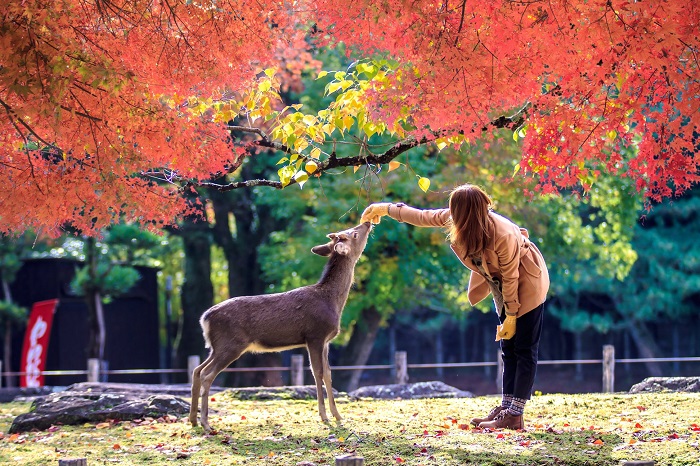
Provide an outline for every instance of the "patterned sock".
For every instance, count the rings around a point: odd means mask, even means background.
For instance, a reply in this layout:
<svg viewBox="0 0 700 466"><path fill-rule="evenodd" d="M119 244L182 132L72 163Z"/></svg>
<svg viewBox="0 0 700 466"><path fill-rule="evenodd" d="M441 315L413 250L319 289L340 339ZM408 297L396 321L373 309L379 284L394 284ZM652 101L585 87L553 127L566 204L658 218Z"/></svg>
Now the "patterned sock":
<svg viewBox="0 0 700 466"><path fill-rule="evenodd" d="M502 394L502 399L501 406L504 408L509 408L511 405L513 399L513 395Z"/></svg>
<svg viewBox="0 0 700 466"><path fill-rule="evenodd" d="M509 414L518 416L522 416L524 412L525 405L527 401L526 399L522 399L513 397L510 405L507 410Z"/></svg>

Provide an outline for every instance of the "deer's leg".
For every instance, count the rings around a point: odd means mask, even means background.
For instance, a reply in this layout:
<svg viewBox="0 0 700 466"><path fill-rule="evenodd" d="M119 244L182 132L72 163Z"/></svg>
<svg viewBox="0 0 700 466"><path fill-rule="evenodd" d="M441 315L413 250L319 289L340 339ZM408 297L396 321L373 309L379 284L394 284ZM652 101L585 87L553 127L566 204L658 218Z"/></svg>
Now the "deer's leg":
<svg viewBox="0 0 700 466"><path fill-rule="evenodd" d="M323 381L325 386L328 399L329 406L332 414L338 421L342 419L336 407L333 393L331 372L328 360L329 342L324 345L322 356L323 370Z"/></svg>
<svg viewBox="0 0 700 466"><path fill-rule="evenodd" d="M201 370L213 359L213 348L206 360L194 369L192 378L191 397L191 405L189 419L194 428L197 424L197 420L198 402L200 394L201 384Z"/></svg>
<svg viewBox="0 0 700 466"><path fill-rule="evenodd" d="M324 369L323 358L323 352L324 342L307 342L307 348L311 366L316 385L319 415L324 422L328 421L324 403L323 386Z"/></svg>
<svg viewBox="0 0 700 466"><path fill-rule="evenodd" d="M201 398L202 402L201 411L201 424L205 432L209 432L211 428L208 422L208 405L210 388L218 374L240 357L245 348L241 347L235 347L215 354L207 365L201 370Z"/></svg>

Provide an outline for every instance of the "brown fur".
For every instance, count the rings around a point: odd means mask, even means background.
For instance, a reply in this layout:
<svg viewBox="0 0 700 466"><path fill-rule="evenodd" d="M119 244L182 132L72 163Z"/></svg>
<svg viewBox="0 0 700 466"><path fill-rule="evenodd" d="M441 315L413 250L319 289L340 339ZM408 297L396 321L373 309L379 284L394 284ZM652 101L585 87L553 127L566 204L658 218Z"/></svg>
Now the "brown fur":
<svg viewBox="0 0 700 466"><path fill-rule="evenodd" d="M341 419L334 402L328 358L328 344L340 331L340 318L353 282L354 268L365 247L372 224L368 222L343 232L328 234L331 242L311 248L313 253L330 257L318 283L281 293L231 298L208 309L200 319L206 344L210 351L208 358L194 370L193 376L190 420L193 426L197 425L198 397L202 399L201 423L206 432L210 430L208 422L208 400L210 387L218 374L246 352L258 352L277 351L306 346L316 384L319 415L323 421L328 421L323 398L323 384L325 384L330 410L337 420Z"/></svg>

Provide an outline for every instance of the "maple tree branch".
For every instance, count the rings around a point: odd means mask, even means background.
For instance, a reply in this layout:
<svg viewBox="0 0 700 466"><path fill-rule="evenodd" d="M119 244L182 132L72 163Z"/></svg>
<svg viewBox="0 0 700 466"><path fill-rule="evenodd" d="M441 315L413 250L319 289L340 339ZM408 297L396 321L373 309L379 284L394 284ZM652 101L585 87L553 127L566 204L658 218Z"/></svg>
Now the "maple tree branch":
<svg viewBox="0 0 700 466"><path fill-rule="evenodd" d="M513 131L521 126L526 120L532 105L528 101L525 105L511 116L501 116L491 121L489 125L495 128L505 128ZM481 131L487 131L490 129L486 126L484 126Z"/></svg>
<svg viewBox="0 0 700 466"><path fill-rule="evenodd" d="M319 163L317 169L314 173L319 175L331 169L363 165L379 165L388 163L400 155L415 147L425 145L447 134L443 132L433 132L432 136L424 136L419 139L408 137L397 142L382 154L376 154L369 152L362 152L358 155L338 158L334 148L327 159ZM232 190L257 186L267 186L281 189L297 183L293 177L286 186L279 181L259 179L233 182L225 184L206 182L187 181L183 187L201 187L213 189L224 192ZM528 102L512 115L498 117L482 128L483 131L488 131L490 126L494 128L503 128L514 130L522 126L532 105ZM258 135L260 139L249 143L255 146L269 148L288 153L292 153L292 149L283 144L271 141L265 132L260 128L230 125L226 127L233 131L239 131ZM232 173L242 164L245 158L241 157L238 162L228 167L227 172Z"/></svg>
<svg viewBox="0 0 700 466"><path fill-rule="evenodd" d="M273 187L277 189L285 188L280 181L269 180L265 179L255 179L253 180L249 180L225 184L221 184L210 182L203 182L194 184L198 187L212 188L218 191L224 192L236 189L245 188L249 188L257 186L264 186ZM289 184L293 184L294 180Z"/></svg>
<svg viewBox="0 0 700 466"><path fill-rule="evenodd" d="M16 113L7 103L0 99L0 105L2 105L8 115L10 122L17 132L26 142L27 138L23 133L17 124L18 121L23 126L33 135L46 144L46 142L36 134L30 126L20 118L18 117ZM30 171L31 177L40 193L43 195L44 193L41 187L37 181L34 169L34 165L31 159L30 152L26 149L25 152Z"/></svg>
<svg viewBox="0 0 700 466"><path fill-rule="evenodd" d="M102 120L101 118L95 117L89 114L89 110L85 107L78 97L74 94L72 90L68 90L69 94L73 97L75 101L85 112L77 111L75 110L63 105L59 107L76 115L83 117L95 122L101 122Z"/></svg>
<svg viewBox="0 0 700 466"><path fill-rule="evenodd" d="M22 119L18 116L12 107L1 99L0 100L0 106L4 107L5 110L9 117L10 121L17 131L20 136L26 140L26 136L22 132L17 125L18 122L21 125L32 135L39 141L47 146L51 145L42 138Z"/></svg>
<svg viewBox="0 0 700 466"><path fill-rule="evenodd" d="M284 144L272 141L266 133L261 129L256 127L252 127L232 125L227 125L227 129L234 131L239 131L248 133L252 133L258 135L261 139L252 143L256 145L273 149L287 153L291 153L292 149L285 145Z"/></svg>
<svg viewBox="0 0 700 466"><path fill-rule="evenodd" d="M688 49L692 55L694 59L696 66L697 69L698 65L698 56L694 47L679 38L678 41ZM692 76L688 73L684 71L685 72L683 73L690 77Z"/></svg>
<svg viewBox="0 0 700 466"><path fill-rule="evenodd" d="M460 21L457 33L455 39L454 47L455 46L456 48L459 42L459 36L461 33L463 27L465 15L466 1L467 0L463 0L462 2L461 9L461 14Z"/></svg>

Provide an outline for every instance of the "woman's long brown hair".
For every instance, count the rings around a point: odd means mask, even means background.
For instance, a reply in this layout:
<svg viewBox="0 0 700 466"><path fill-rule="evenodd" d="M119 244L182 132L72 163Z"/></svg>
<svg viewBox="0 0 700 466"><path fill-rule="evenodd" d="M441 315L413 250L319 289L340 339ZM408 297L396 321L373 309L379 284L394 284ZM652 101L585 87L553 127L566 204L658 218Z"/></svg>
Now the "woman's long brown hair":
<svg viewBox="0 0 700 466"><path fill-rule="evenodd" d="M479 186L464 184L454 189L451 193L449 199L449 207L452 221L449 234L450 241L463 247L465 251L465 258L469 256L478 256L483 252L489 237L489 211L492 205L492 200Z"/></svg>

